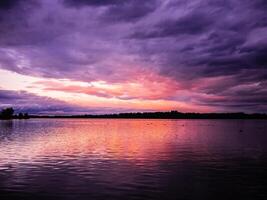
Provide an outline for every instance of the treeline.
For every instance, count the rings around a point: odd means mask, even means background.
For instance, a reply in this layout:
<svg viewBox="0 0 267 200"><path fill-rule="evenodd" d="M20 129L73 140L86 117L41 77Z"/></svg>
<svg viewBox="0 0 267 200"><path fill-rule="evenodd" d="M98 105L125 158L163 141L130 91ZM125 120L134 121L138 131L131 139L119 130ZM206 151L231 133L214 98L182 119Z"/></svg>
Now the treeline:
<svg viewBox="0 0 267 200"><path fill-rule="evenodd" d="M112 114L94 115L82 115L60 116L33 116L31 117L38 118L109 118L136 119L267 119L267 114L261 114L257 113L253 114L248 114L240 112L241 113L184 113L176 111L172 111L168 112L148 112L126 113Z"/></svg>
<svg viewBox="0 0 267 200"><path fill-rule="evenodd" d="M7 119L5 120L10 119L28 119L29 117L28 113L20 113L16 115L16 114L13 113L15 112L14 109L11 107L3 109L2 109L0 113L0 119Z"/></svg>
<svg viewBox="0 0 267 200"><path fill-rule="evenodd" d="M41 118L108 118L131 119L267 119L267 114L262 114L258 113L252 114L248 114L240 112L238 113L184 113L176 111L164 112L148 112L126 113L113 114L93 115L80 115L58 116L46 116L30 115L27 113L23 113L13 114L15 113L13 108L9 106L9 108L2 109L0 113L0 119L18 119Z"/></svg>

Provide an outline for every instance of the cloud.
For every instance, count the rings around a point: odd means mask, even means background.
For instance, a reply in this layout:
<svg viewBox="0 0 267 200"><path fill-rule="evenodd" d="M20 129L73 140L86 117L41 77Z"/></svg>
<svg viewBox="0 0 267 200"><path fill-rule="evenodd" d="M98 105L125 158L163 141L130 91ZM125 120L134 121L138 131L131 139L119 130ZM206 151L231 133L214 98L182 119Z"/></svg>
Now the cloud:
<svg viewBox="0 0 267 200"><path fill-rule="evenodd" d="M225 76L213 78L205 78L201 80L197 81L193 84L193 90L198 91L199 95L194 98L194 103L199 105L203 105L216 108L221 108L225 111L235 111L258 112L266 112L267 108L266 101L267 103L267 96L266 81L258 82L251 81L247 81L243 83L237 83L236 77L232 75L228 76Z"/></svg>
<svg viewBox="0 0 267 200"><path fill-rule="evenodd" d="M72 7L76 7L89 6L106 6L117 5L121 5L127 3L123 0L64 0L65 5Z"/></svg>
<svg viewBox="0 0 267 200"><path fill-rule="evenodd" d="M178 102L182 99L190 100L196 104L206 104L214 108L221 109L225 103L225 109L231 110L235 107L241 110L261 110L266 112L266 94L265 90L267 77L267 37L267 29L266 0L221 0L215 1L209 0L175 1L151 0L142 2L135 0L124 1L120 0L103 1L67 0L42 0L34 1L1 1L0 6L0 68L26 75L47 78L65 79L84 82L103 81L108 85L120 85L123 89L116 91L93 88L74 87L70 88L63 87L50 89L74 91L107 98L134 99L171 99ZM139 83L138 89L129 87L129 83ZM152 79L149 74L154 74Z"/></svg>
<svg viewBox="0 0 267 200"><path fill-rule="evenodd" d="M49 97L41 96L31 93L25 91L21 91L9 90L0 89L0 109L8 107L13 107L17 113L22 112L28 112L29 114L48 115L73 115L96 114L116 113L123 112L146 112L156 110L154 109L160 110L161 106L160 102L144 102L139 106L140 102L122 102L121 100L121 105L114 106L114 102L110 104L107 101L105 105L97 105L99 106L91 105L78 105L67 101L59 100ZM65 92L72 92L66 89ZM79 87L78 90L82 90ZM153 107L149 107L150 104ZM61 90L64 91L64 89Z"/></svg>
<svg viewBox="0 0 267 200"><path fill-rule="evenodd" d="M4 9L6 10L7 8L7 10L10 9L16 5L19 1L17 0L4 0L0 2L0 8L1 10Z"/></svg>
<svg viewBox="0 0 267 200"><path fill-rule="evenodd" d="M1 90L0 91L0 108L10 107L14 107L15 111L18 112L28 112L31 114L82 114L95 112L98 110L93 108L92 109L75 106L67 103L66 102L57 100L52 98L39 96L23 91Z"/></svg>
<svg viewBox="0 0 267 200"><path fill-rule="evenodd" d="M156 74L147 71L143 71L135 81L131 81L122 83L116 83L96 82L92 82L88 84L84 83L67 83L56 81L39 81L34 83L34 86L41 86L46 91L61 91L69 93L85 94L100 97L121 99L122 100L138 99L145 100L156 100L158 99L167 100L175 95L175 90L178 90L179 87L177 83L172 80L165 77L161 77Z"/></svg>
<svg viewBox="0 0 267 200"><path fill-rule="evenodd" d="M178 18L176 19L167 19L158 23L153 29L155 29L153 31L145 32L138 32L134 33L131 37L133 38L146 39L153 38L170 37L174 37L178 36L182 34L187 34L191 35L203 33L205 31L211 26L214 20L209 14L210 13L204 13L194 12Z"/></svg>
<svg viewBox="0 0 267 200"><path fill-rule="evenodd" d="M114 22L119 21L133 22L145 16L154 11L157 7L157 0L148 0L141 3L140 1L136 0L130 0L126 1L122 0L112 0L108 1L106 0L102 1L96 0L89 1L83 0L73 1L75 0L65 0L64 2L67 7L71 7L81 9L79 8L90 7L100 7L104 10L100 17L102 20L106 21L110 21Z"/></svg>
<svg viewBox="0 0 267 200"><path fill-rule="evenodd" d="M34 1L30 0L22 0L24 1L18 0L1 0L0 3L0 12L7 11L9 11L22 5L22 7L25 3L29 4L27 3L35 4Z"/></svg>

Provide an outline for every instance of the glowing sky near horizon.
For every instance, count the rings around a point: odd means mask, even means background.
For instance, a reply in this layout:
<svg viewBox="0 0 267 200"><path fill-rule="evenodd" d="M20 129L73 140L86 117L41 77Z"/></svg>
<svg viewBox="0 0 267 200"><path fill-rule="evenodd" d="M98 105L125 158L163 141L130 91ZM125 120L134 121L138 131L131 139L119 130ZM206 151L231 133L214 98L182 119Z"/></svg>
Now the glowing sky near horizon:
<svg viewBox="0 0 267 200"><path fill-rule="evenodd" d="M149 0L145 1L135 0L26 0L2 0L0 4L0 107L14 106L16 110L39 114L59 114L106 113L140 111L160 111L177 110L185 112L224 112L228 111L267 112L267 3L263 0L215 0Z"/></svg>

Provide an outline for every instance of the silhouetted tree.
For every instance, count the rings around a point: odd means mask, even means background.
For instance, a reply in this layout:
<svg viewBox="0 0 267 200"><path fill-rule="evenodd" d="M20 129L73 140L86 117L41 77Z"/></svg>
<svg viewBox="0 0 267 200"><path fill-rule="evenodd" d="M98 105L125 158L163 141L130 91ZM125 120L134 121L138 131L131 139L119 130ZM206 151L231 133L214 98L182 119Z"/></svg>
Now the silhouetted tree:
<svg viewBox="0 0 267 200"><path fill-rule="evenodd" d="M24 113L23 117L24 119L28 119L29 117L28 113Z"/></svg>
<svg viewBox="0 0 267 200"><path fill-rule="evenodd" d="M18 116L19 119L22 119L24 117L23 113L19 113Z"/></svg>
<svg viewBox="0 0 267 200"><path fill-rule="evenodd" d="M2 109L1 114L1 116L0 114L1 118L6 119L11 119L13 115L14 111L14 110L11 106L10 108Z"/></svg>

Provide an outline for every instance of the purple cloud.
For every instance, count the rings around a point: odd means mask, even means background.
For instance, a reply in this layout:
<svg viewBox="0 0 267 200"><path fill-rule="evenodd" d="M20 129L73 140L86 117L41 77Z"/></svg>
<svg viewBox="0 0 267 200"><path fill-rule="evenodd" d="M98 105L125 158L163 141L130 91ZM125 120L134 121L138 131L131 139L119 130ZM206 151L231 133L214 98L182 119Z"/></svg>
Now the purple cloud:
<svg viewBox="0 0 267 200"><path fill-rule="evenodd" d="M184 98L190 99L196 104L227 109L231 110L235 108L241 110L267 112L266 106L267 58L267 3L263 0L220 0L216 1L208 0L176 1L151 0L142 2L135 0L124 1L120 0L103 1L93 0L60 0L14 1L0 1L0 68L32 76L56 78L64 78L86 82L103 80L109 83L123 83L138 79L143 70L165 77L183 86L173 90L174 95L182 89L192 93ZM206 95L217 96L216 100L202 97ZM218 80L207 84L210 79ZM177 95L176 100L182 98Z"/></svg>
<svg viewBox="0 0 267 200"><path fill-rule="evenodd" d="M17 113L18 112L28 112L32 114L50 114L52 113L63 114L70 113L68 114L75 113L91 112L95 110L92 110L88 109L80 108L76 106L70 105L65 102L57 100L51 98L38 96L24 91L23 91L22 91L0 90L0 108L10 107L14 107Z"/></svg>
<svg viewBox="0 0 267 200"><path fill-rule="evenodd" d="M63 101L58 100L51 98L37 95L23 91L4 90L0 89L0 110L7 107L13 107L17 113L22 112L28 112L29 114L46 115L73 115L96 114L114 113L125 112L136 112L141 110L139 110L132 108L126 109L128 108L115 108L106 106L102 107L79 106ZM148 109L143 109L142 112L149 111L153 111Z"/></svg>

